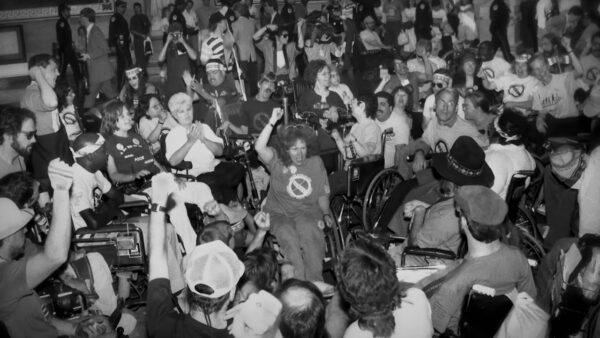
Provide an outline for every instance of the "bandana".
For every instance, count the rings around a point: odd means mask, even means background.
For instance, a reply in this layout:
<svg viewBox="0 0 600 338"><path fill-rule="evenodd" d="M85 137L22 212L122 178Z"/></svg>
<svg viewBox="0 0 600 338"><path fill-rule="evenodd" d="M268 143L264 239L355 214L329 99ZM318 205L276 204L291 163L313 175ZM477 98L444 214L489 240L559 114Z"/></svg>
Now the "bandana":
<svg viewBox="0 0 600 338"><path fill-rule="evenodd" d="M441 74L433 74L433 81L437 81L436 80L444 82L449 85L450 84L452 80L449 76Z"/></svg>
<svg viewBox="0 0 600 338"><path fill-rule="evenodd" d="M221 71L225 72L226 71L226 67L221 63L217 62L208 62L206 66L206 70L207 72L214 71Z"/></svg>
<svg viewBox="0 0 600 338"><path fill-rule="evenodd" d="M493 124L496 132L504 139L508 142L517 140L521 137L517 135L510 136L500 128L499 123L499 117L495 119L494 120Z"/></svg>
<svg viewBox="0 0 600 338"><path fill-rule="evenodd" d="M521 55L517 55L515 59L515 62L520 63L524 63L528 62L528 61L531 57L531 55L527 54L519 54Z"/></svg>
<svg viewBox="0 0 600 338"><path fill-rule="evenodd" d="M129 77L127 78L132 77L138 74L142 71L142 69L138 67L134 68L133 68L126 71L126 76Z"/></svg>
<svg viewBox="0 0 600 338"><path fill-rule="evenodd" d="M105 140L100 134L98 134L98 138L96 142L94 144L90 144L85 146L77 151L76 151L72 148L70 148L74 158L81 158L96 151L104 144Z"/></svg>

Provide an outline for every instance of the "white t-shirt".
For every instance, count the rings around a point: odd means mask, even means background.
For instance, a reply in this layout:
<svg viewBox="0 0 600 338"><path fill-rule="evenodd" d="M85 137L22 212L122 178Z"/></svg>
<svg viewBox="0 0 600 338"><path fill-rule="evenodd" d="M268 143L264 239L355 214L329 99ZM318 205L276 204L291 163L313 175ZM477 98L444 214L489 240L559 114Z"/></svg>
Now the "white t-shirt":
<svg viewBox="0 0 600 338"><path fill-rule="evenodd" d="M59 113L60 120L64 127L68 137L69 141L72 142L83 132L79 123L79 121L75 111L74 105L69 105L60 112Z"/></svg>
<svg viewBox="0 0 600 338"><path fill-rule="evenodd" d="M193 176L197 176L201 174L214 171L214 169L220 162L203 142L197 140L190 149L184 158L184 161L192 162L192 169L189 170L189 174ZM181 126L177 126L168 133L165 143L166 147L166 158L168 159L187 142L187 130ZM208 125L204 124L199 124L198 127L202 127L205 139L222 144L224 142L212 131Z"/></svg>
<svg viewBox="0 0 600 338"><path fill-rule="evenodd" d="M426 99L424 104L423 117L423 123L424 129L428 125L431 120L436 120L437 118L435 112L435 95L431 93ZM464 102L464 98L461 96L459 96L458 103L458 116L464 119L465 117L463 106Z"/></svg>
<svg viewBox="0 0 600 338"><path fill-rule="evenodd" d="M359 36L360 36L361 41L367 51L374 50L380 50L382 45L383 45L379 36L376 32L369 30L364 30L362 31L361 31Z"/></svg>
<svg viewBox="0 0 600 338"><path fill-rule="evenodd" d="M399 115L392 112L389 118L382 122L376 119L375 121L381 130L382 134L386 129L392 129L392 133L387 135L385 140L384 157L385 168L389 168L394 166L395 155L396 149L396 145L408 144L410 137L410 127L407 120Z"/></svg>
<svg viewBox="0 0 600 338"><path fill-rule="evenodd" d="M544 111L556 118L562 118L575 117L579 115L573 96L575 91L578 87L573 71L569 71L561 74L552 74L551 82L547 85L540 83L533 95L533 100L532 109L538 111Z"/></svg>
<svg viewBox="0 0 600 338"><path fill-rule="evenodd" d="M139 122L138 130L140 135L144 140L148 141L150 135L159 124L159 118L152 118L142 117ZM178 124L174 118L168 114L163 125L163 129L171 129L177 126ZM157 141L151 144L152 152L155 153L160 149L160 143L161 142Z"/></svg>
<svg viewBox="0 0 600 338"><path fill-rule="evenodd" d="M111 189L111 184L100 171L93 173L91 173L77 163L72 166L73 170L73 178L71 195L70 200L71 208L71 212L74 228L77 230L81 228L87 227L87 225L79 213L82 211L88 209L94 210L99 205L102 195L109 192Z"/></svg>
<svg viewBox="0 0 600 338"><path fill-rule="evenodd" d="M354 136L362 146L366 148L367 154L365 155L371 155L380 154L381 150L381 131L379 127L374 120L370 119L366 119L364 123L355 123L352 127L349 134Z"/></svg>
<svg viewBox="0 0 600 338"><path fill-rule="evenodd" d="M417 288L409 288L406 292L406 296L402 299L401 306L393 311L393 315L395 320L395 328L390 338L428 338L432 337L434 332L431 317L431 310L429 302L423 291ZM343 338L373 338L373 334L369 331L360 329L357 320L347 328L344 334Z"/></svg>
<svg viewBox="0 0 600 338"><path fill-rule="evenodd" d="M581 57L580 61L583 69L583 78L586 83L591 85L596 83L595 82L599 79L600 75L600 59L591 54Z"/></svg>
<svg viewBox="0 0 600 338"><path fill-rule="evenodd" d="M491 80L491 81L496 86L495 90L499 92L503 90L503 102L526 102L533 98L533 94L540 82L533 76L528 76L524 78L520 78L516 75L512 73L506 73L506 74Z"/></svg>
<svg viewBox="0 0 600 338"><path fill-rule="evenodd" d="M438 141L444 141L448 149L450 149L458 137L463 136L468 136L473 138L480 147L485 148L489 145L489 141L486 136L479 133L475 126L458 116L457 119L453 126L450 127L441 125L437 122L429 123L425 129L421 139L434 149Z"/></svg>
<svg viewBox="0 0 600 338"><path fill-rule="evenodd" d="M535 170L536 164L530 153L522 146L518 146L510 144L505 145L497 144L491 144L485 153L486 155L486 162L494 174L494 182L491 189L504 199L506 196L507 190L513 175L518 171L527 170Z"/></svg>
<svg viewBox="0 0 600 338"><path fill-rule="evenodd" d="M484 78L484 74L488 76L486 77L491 80L502 76L506 73L510 72L512 66L507 61L500 57L495 56L492 60L488 61L482 62L480 70L478 74L479 77Z"/></svg>

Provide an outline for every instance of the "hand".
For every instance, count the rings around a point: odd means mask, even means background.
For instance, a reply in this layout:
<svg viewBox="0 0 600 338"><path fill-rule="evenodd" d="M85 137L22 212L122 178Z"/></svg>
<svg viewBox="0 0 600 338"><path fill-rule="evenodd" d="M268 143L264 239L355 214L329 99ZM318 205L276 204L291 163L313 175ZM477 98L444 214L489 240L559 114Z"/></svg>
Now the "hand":
<svg viewBox="0 0 600 338"><path fill-rule="evenodd" d="M109 333L113 331L107 318L99 315L85 319L77 324L75 332L76 337L95 337Z"/></svg>
<svg viewBox="0 0 600 338"><path fill-rule="evenodd" d="M220 214L222 211L219 204L214 200L207 202L203 207L204 210L207 215L214 217Z"/></svg>
<svg viewBox="0 0 600 338"><path fill-rule="evenodd" d="M203 141L204 138L203 129L202 125L197 125L199 124L194 123L191 128L187 135L188 139L188 141L199 141L197 140Z"/></svg>
<svg viewBox="0 0 600 338"><path fill-rule="evenodd" d="M572 51L571 44L571 38L570 38L566 36L562 36L561 39L561 45L565 48L567 52L571 52Z"/></svg>
<svg viewBox="0 0 600 338"><path fill-rule="evenodd" d="M171 193L177 189L177 185L174 178L173 174L164 172L152 176L152 194L151 199L153 203L156 203L162 206L166 203L168 197Z"/></svg>
<svg viewBox="0 0 600 338"><path fill-rule="evenodd" d="M305 21L305 19L302 19L302 18L298 20L297 25L298 27L302 27L304 25Z"/></svg>
<svg viewBox="0 0 600 338"><path fill-rule="evenodd" d="M267 232L270 228L270 214L262 211L257 213L254 217L255 224L257 225L258 229Z"/></svg>
<svg viewBox="0 0 600 338"><path fill-rule="evenodd" d="M73 171L71 167L64 162L57 158L53 160L49 163L48 170L48 175L53 189L55 190L68 191L72 185Z"/></svg>
<svg viewBox="0 0 600 338"><path fill-rule="evenodd" d="M193 81L194 80L192 76L188 70L185 70L182 75L182 78L184 82L186 85L186 87L190 87Z"/></svg>
<svg viewBox="0 0 600 338"><path fill-rule="evenodd" d="M146 176L151 174L151 172L147 170L144 169L136 173L134 176L137 179L142 178Z"/></svg>
<svg viewBox="0 0 600 338"><path fill-rule="evenodd" d="M167 44L173 41L173 37L174 38L172 33L169 33L167 36L167 38L165 44Z"/></svg>
<svg viewBox="0 0 600 338"><path fill-rule="evenodd" d="M275 31L279 30L278 29L278 26L274 24L269 24L266 26L268 30Z"/></svg>
<svg viewBox="0 0 600 338"><path fill-rule="evenodd" d="M89 60L91 59L90 55L86 53L82 53L81 56L80 60L85 61Z"/></svg>
<svg viewBox="0 0 600 338"><path fill-rule="evenodd" d="M424 212L430 205L424 202L417 200L413 200L406 203L405 204L403 210L404 217L409 219L413 217L415 213L420 212Z"/></svg>
<svg viewBox="0 0 600 338"><path fill-rule="evenodd" d="M282 108L278 107L277 107L273 109L271 117L269 121L269 123L275 125L283 116L284 112Z"/></svg>
<svg viewBox="0 0 600 338"><path fill-rule="evenodd" d="M342 140L342 138L338 130L337 129L333 129L331 133L331 137L337 142L343 141Z"/></svg>
<svg viewBox="0 0 600 338"><path fill-rule="evenodd" d="M295 276L295 268L289 263L283 263L281 266L281 280L282 282L288 279L294 278Z"/></svg>
<svg viewBox="0 0 600 338"><path fill-rule="evenodd" d="M334 222L333 218L330 214L327 214L323 215L323 220L325 224L328 228L332 228L334 226Z"/></svg>
<svg viewBox="0 0 600 338"><path fill-rule="evenodd" d="M412 168L414 172L418 172L423 170L427 167L427 163L425 157L425 156L422 151L418 151L414 156L414 159L412 163Z"/></svg>
<svg viewBox="0 0 600 338"><path fill-rule="evenodd" d="M225 121L216 129L225 131L229 129L229 126L232 124L228 121Z"/></svg>
<svg viewBox="0 0 600 338"><path fill-rule="evenodd" d="M388 83L391 79L391 76L388 72L387 74L384 74L382 78L382 82L384 83Z"/></svg>
<svg viewBox="0 0 600 338"><path fill-rule="evenodd" d="M190 88L195 91L198 92L200 92L202 89L202 83L195 79L194 78L190 84Z"/></svg>
<svg viewBox="0 0 600 338"><path fill-rule="evenodd" d="M536 121L536 129L541 133L546 133L547 131L547 124L545 120L545 115L540 114L540 115L537 116Z"/></svg>

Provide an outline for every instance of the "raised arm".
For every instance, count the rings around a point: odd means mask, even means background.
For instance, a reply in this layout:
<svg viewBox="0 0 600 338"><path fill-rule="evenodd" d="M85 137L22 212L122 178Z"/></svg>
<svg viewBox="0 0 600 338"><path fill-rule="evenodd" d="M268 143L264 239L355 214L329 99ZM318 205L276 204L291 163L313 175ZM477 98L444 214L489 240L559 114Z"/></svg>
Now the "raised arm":
<svg viewBox="0 0 600 338"><path fill-rule="evenodd" d="M158 62L165 62L166 58L166 53L169 47L170 43L172 43L173 39L173 37L171 33L170 32L167 36L167 38L165 43L159 54L158 58Z"/></svg>
<svg viewBox="0 0 600 338"><path fill-rule="evenodd" d="M28 259L26 266L26 278L27 286L31 289L35 288L67 260L71 236L71 221L69 192L72 182L72 168L57 158L49 163L48 173L52 187L54 190L53 215L49 233L43 250Z"/></svg>
<svg viewBox="0 0 600 338"><path fill-rule="evenodd" d="M269 139L275 125L283 115L283 110L279 107L273 109L271 117L268 124L266 124L255 143L255 149L263 163L270 163L274 157L273 148L267 146Z"/></svg>
<svg viewBox="0 0 600 338"><path fill-rule="evenodd" d="M577 78L583 76L584 72L583 68L579 59L574 52L571 47L571 39L565 36L564 35L561 39L561 43L566 50L572 62L574 68L574 72Z"/></svg>
<svg viewBox="0 0 600 338"><path fill-rule="evenodd" d="M159 173L152 178L152 211L150 215L149 232L149 281L156 279L161 278L169 279L168 267L166 236L166 228L165 215L167 211L169 195L175 190L176 185L173 175L169 173Z"/></svg>

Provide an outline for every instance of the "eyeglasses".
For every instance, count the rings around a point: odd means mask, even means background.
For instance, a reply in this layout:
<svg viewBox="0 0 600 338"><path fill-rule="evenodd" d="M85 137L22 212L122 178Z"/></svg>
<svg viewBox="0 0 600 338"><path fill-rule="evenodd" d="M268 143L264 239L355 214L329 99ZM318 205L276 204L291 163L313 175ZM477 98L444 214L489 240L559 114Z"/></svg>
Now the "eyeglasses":
<svg viewBox="0 0 600 338"><path fill-rule="evenodd" d="M282 38L286 38L290 36L287 34L282 34L281 36Z"/></svg>
<svg viewBox="0 0 600 338"><path fill-rule="evenodd" d="M31 140L35 135L37 131L33 130L35 131L25 132L21 131L20 133L24 134L27 140Z"/></svg>

